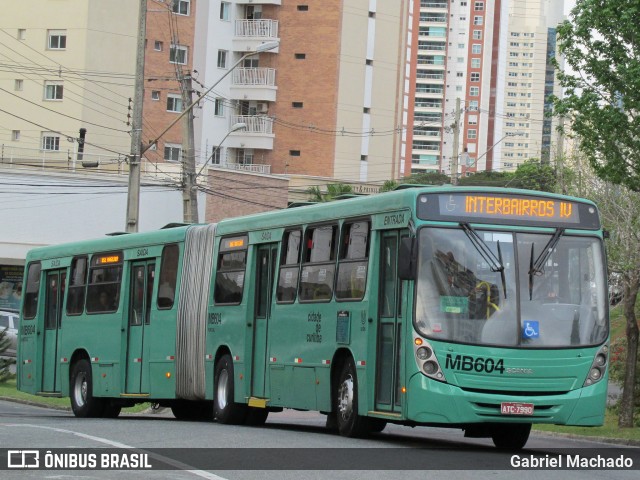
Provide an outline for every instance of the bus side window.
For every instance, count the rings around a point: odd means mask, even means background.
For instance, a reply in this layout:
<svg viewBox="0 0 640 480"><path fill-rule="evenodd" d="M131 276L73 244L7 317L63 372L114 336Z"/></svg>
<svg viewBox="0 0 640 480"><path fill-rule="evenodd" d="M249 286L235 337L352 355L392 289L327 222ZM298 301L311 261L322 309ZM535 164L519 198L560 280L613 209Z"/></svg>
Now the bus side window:
<svg viewBox="0 0 640 480"><path fill-rule="evenodd" d="M27 283L26 282L25 296L23 310L23 318L28 320L29 319L34 319L37 313L38 301L38 297L40 286L40 280L41 266L40 262L30 263L28 268Z"/></svg>
<svg viewBox="0 0 640 480"><path fill-rule="evenodd" d="M74 257L71 266L71 273L67 295L66 311L68 315L79 315L83 313L84 308L88 269L87 266L87 256L81 256L79 257Z"/></svg>
<svg viewBox="0 0 640 480"><path fill-rule="evenodd" d="M238 250L236 251L225 251L220 253L218 257L216 277L214 292L214 300L216 305L220 304L235 305L240 304L242 300L245 274L247 250ZM237 240L238 245L246 246L246 236L244 240ZM234 248L232 244L229 249Z"/></svg>
<svg viewBox="0 0 640 480"><path fill-rule="evenodd" d="M123 257L122 252L113 252L115 253L96 254L92 257L87 290L86 309L86 313L111 313L117 311L119 304L119 300L123 266L122 261Z"/></svg>
<svg viewBox="0 0 640 480"><path fill-rule="evenodd" d="M159 309L171 309L174 304L177 279L178 262L179 254L179 247L175 244L164 246L162 254L160 274L160 281L158 291L157 305Z"/></svg>
<svg viewBox="0 0 640 480"><path fill-rule="evenodd" d="M304 257L299 288L299 295L300 301L330 301L333 295L333 289L337 240L337 225L326 225L308 228L305 234Z"/></svg>
<svg viewBox="0 0 640 480"><path fill-rule="evenodd" d="M336 298L342 300L360 300L364 297L367 275L367 269L369 246L369 223L365 221L360 222L344 223L342 231L342 238L338 268L336 291Z"/></svg>
<svg viewBox="0 0 640 480"><path fill-rule="evenodd" d="M283 252L281 256L280 269L276 293L276 298L278 303L291 303L295 302L298 283L301 243L302 234L300 230L285 231L283 241Z"/></svg>

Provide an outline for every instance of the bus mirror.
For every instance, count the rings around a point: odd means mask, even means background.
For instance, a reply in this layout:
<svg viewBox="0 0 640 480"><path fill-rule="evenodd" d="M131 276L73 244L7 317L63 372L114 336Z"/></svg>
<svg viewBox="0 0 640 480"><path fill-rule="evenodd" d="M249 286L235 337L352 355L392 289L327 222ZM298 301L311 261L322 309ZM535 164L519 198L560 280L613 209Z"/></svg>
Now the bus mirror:
<svg viewBox="0 0 640 480"><path fill-rule="evenodd" d="M414 280L416 273L416 253L415 251L416 239L406 237L401 239L399 252L398 271L398 275L401 280Z"/></svg>

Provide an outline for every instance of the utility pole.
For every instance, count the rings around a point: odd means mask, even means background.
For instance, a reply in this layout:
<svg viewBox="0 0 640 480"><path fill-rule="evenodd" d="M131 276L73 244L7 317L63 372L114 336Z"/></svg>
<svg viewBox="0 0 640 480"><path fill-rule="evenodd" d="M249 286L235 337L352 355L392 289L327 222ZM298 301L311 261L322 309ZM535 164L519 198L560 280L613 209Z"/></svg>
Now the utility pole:
<svg viewBox="0 0 640 480"><path fill-rule="evenodd" d="M182 174L183 186L183 221L186 223L198 223L198 217L197 190L195 171L194 132L194 120L193 109L190 109L183 122ZM183 108L192 104L192 78L190 73L180 77L181 84Z"/></svg>
<svg viewBox="0 0 640 480"><path fill-rule="evenodd" d="M457 185L458 181L459 148L460 125L461 109L461 101L459 97L456 100L455 122L453 126L454 131L453 146L453 153L451 171L451 185Z"/></svg>
<svg viewBox="0 0 640 480"><path fill-rule="evenodd" d="M129 156L129 176L126 221L126 231L130 233L138 232L140 189L140 178L141 146L144 90L145 39L146 35L146 26L147 0L140 0L136 63L136 69L134 97L132 120L131 145L131 152Z"/></svg>

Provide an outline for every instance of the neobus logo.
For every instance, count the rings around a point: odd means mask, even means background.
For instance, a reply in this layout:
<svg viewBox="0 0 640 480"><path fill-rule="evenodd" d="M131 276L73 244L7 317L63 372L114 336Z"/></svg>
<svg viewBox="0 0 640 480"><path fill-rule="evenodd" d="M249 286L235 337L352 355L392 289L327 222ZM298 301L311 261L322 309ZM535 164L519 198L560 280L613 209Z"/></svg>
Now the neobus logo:
<svg viewBox="0 0 640 480"><path fill-rule="evenodd" d="M445 367L460 371L474 371L478 373L491 373L495 371L503 375L505 370L503 359L494 360L493 358L475 357L464 355L455 355L453 358L451 354L446 354Z"/></svg>

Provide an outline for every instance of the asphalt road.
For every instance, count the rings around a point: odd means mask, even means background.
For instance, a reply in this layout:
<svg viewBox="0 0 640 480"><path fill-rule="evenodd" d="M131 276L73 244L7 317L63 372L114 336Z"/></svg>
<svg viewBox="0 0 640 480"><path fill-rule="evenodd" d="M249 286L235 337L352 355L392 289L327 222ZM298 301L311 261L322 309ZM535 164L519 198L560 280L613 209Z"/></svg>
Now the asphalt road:
<svg viewBox="0 0 640 480"><path fill-rule="evenodd" d="M264 427L227 426L215 423L176 421L170 412L124 416L117 419L78 419L66 412L0 401L0 448L21 449L31 448L54 449L69 448L74 449L135 448L150 455L150 463L156 466L163 464L181 469L169 471L99 471L89 470L61 471L0 471L2 479L47 478L99 479L132 478L159 479L163 478L227 480L306 479L449 479L453 478L470 479L484 478L511 479L517 475L523 479L543 479L555 478L575 480L638 479L638 464L634 470L613 470L605 472L596 470L513 470L510 465L511 453L495 451L490 439L466 439L459 430L389 426L383 432L368 439L352 439L340 437L324 429L325 417L317 413L290 411L271 415ZM594 442L546 436L533 433L521 457L540 455L560 449L579 449L570 452L590 457L612 446ZM234 469L223 470L201 467L203 458L221 458ZM640 463L640 448L625 450ZM380 470L359 469L376 462L384 467ZM269 456L278 465L285 470L269 470ZM309 462L314 465L313 470L302 469ZM336 466L357 469L335 470ZM187 450L157 450L166 448ZM300 470L290 470L301 464Z"/></svg>

